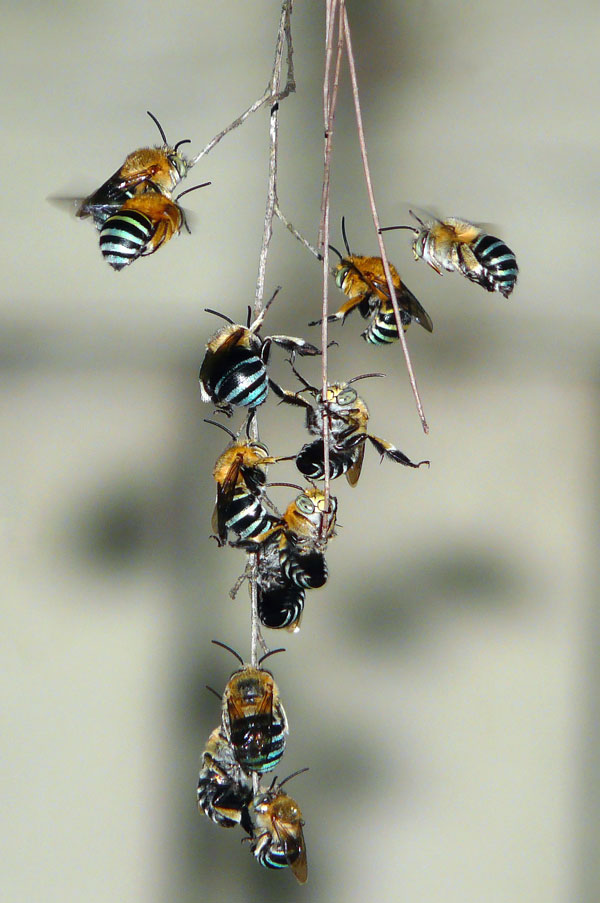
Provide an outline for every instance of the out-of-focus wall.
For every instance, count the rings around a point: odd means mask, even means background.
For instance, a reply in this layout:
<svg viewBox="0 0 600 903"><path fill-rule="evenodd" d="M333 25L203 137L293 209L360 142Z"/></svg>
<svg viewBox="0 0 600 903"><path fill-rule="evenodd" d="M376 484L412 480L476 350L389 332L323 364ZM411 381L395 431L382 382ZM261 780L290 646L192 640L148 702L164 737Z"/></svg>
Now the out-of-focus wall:
<svg viewBox="0 0 600 903"><path fill-rule="evenodd" d="M224 445L219 432L205 425L196 380L204 343L217 324L205 306L241 319L254 294L267 177L267 114L258 113L193 169L185 186L211 179L211 187L185 198L193 228L159 253L115 275L101 259L94 231L45 199L90 193L131 149L158 139L146 109L157 115L172 142L189 136L196 151L261 93L270 74L279 3L10 5L3 14L4 202L2 316L2 517L4 596L2 705L4 730L2 884L7 901L162 901L300 899L560 903L598 900L598 639L596 579L599 313L595 297L599 25L595 4L387 2L349 5L375 189L383 224L406 222L410 205L490 223L517 253L522 273L510 301L413 262L406 233L389 235L389 254L435 322L431 337L414 325L407 335L431 430L427 438L420 429L398 346L375 350L362 342L357 314L332 331L331 378L384 369L387 380L361 383L375 431L432 468L408 471L367 451L359 487L337 486L340 528L328 551L330 582L308 597L301 633L282 640L288 652L272 661L292 730L280 776L309 765L292 790L305 811L310 877L304 890L288 875L260 870L236 834L219 830L195 811L195 785L202 746L218 719L218 704L203 685L224 686L233 663L209 642L214 637L248 651L248 607L243 589L234 602L227 593L243 566L240 555L209 540L213 488L210 467ZM289 218L314 241L318 224L322 157L322 8L298 1L293 26L298 93L281 104L280 202ZM315 335L305 324L319 315L320 271L309 254L275 223L266 290L282 285L267 331ZM345 74L333 148L332 242L339 246L342 214L355 251L375 250ZM261 415L261 432L274 454L291 454L304 440L300 416L269 401ZM283 354L273 351L275 378L292 387ZM317 380L318 363L301 361L303 374ZM296 479L291 465L273 479Z"/></svg>

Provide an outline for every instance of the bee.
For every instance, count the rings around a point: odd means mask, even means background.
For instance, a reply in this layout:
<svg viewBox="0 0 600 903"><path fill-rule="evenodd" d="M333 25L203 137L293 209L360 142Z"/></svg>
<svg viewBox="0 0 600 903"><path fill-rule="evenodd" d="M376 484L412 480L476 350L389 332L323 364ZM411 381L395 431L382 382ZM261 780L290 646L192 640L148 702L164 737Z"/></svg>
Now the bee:
<svg viewBox="0 0 600 903"><path fill-rule="evenodd" d="M185 226L189 232L184 212L177 202L184 194L211 184L207 182L180 193L176 199L172 200L164 195L154 191L148 191L130 198L119 209L104 220L100 228L100 249L103 256L113 269L119 271L140 257L152 255Z"/></svg>
<svg viewBox="0 0 600 903"><path fill-rule="evenodd" d="M307 879L307 863L306 848L303 833L304 822L300 808L294 799L282 790L283 785L300 772L296 772L278 784L274 781L268 791L260 791L253 798L244 814L243 825L251 836L251 849L259 863L264 867L274 869L283 868L289 866L298 882L303 885Z"/></svg>
<svg viewBox="0 0 600 903"><path fill-rule="evenodd" d="M204 420L226 431L232 438L233 442L218 458L213 471L213 476L217 485L217 492L215 506L212 517L212 528L220 546L224 545L230 530L238 534L238 539L241 543L267 531L272 525L273 517L262 502L268 464L274 463L281 459L269 456L267 447L259 441L238 439L235 434L222 424L209 420Z"/></svg>
<svg viewBox="0 0 600 903"><path fill-rule="evenodd" d="M422 259L441 275L443 270L460 272L468 279L480 285L489 292L499 292L507 299L517 282L518 267L515 255L501 239L486 233L474 224L451 217L441 221L433 217L424 222L411 209L410 214L419 222L419 227L409 226L386 227L380 230L407 229L413 232L415 236L412 245L415 260Z"/></svg>
<svg viewBox="0 0 600 903"><path fill-rule="evenodd" d="M304 607L305 589L287 578L283 573L280 555L280 545L278 537L264 543L257 553L258 568L257 585L257 610L262 625L272 629L280 629L285 628L291 632L297 632L300 628L300 623Z"/></svg>
<svg viewBox="0 0 600 903"><path fill-rule="evenodd" d="M323 413L327 411L329 426L329 475L332 480L345 473L349 485L356 486L361 473L367 439L383 457L387 457L408 467L418 468L429 461L412 462L404 453L385 440L367 432L369 412L366 404L351 385L359 379L384 376L378 373L363 374L346 382L328 384L327 401L323 402L320 390L308 384L296 370L292 368L304 386L303 390L313 395L316 401L316 407L299 395L277 388L276 392L283 402L304 407L306 412L306 426L310 433L318 437L313 441L304 445L296 457L296 465L302 474L311 480L322 479L325 473L324 456L324 444L322 435Z"/></svg>
<svg viewBox="0 0 600 903"><path fill-rule="evenodd" d="M233 749L219 726L210 734L203 756L197 791L198 805L209 818L222 827L233 827L241 822L243 813L253 796L252 778L244 772L234 756Z"/></svg>
<svg viewBox="0 0 600 903"><path fill-rule="evenodd" d="M328 317L329 323L339 320L343 322L350 312L356 308L364 319L371 318L370 324L361 334L366 341L375 344L389 343L397 340L399 335L384 269L382 258L353 255L349 247L343 217L342 222L342 234L347 253L345 258L335 247L329 246L341 259L334 272L336 284L350 299L342 305L336 313ZM390 271L400 311L401 322L405 332L413 319L429 332L433 330L432 320L419 302L402 281L395 267L390 263ZM318 325L322 320L313 321L308 325Z"/></svg>
<svg viewBox="0 0 600 903"><path fill-rule="evenodd" d="M227 316L211 309L205 310L227 321L230 325L216 332L209 340L199 374L201 397L204 402L215 404L218 410L231 417L233 405L245 407L253 410L266 401L270 381L267 375L267 366L271 342L283 347L293 355L297 353L303 356L321 354L315 346L298 337L278 335L262 338L257 335L263 321L260 316L250 325L250 310L247 327L235 323Z"/></svg>
<svg viewBox="0 0 600 903"><path fill-rule="evenodd" d="M283 650L274 650L261 657L257 668L245 663L234 650L217 641L212 642L227 649L240 661L242 668L232 674L226 686L222 701L222 731L232 748L236 760L245 771L263 773L275 768L284 751L288 732L287 718L272 673L259 667L267 656Z"/></svg>
<svg viewBox="0 0 600 903"><path fill-rule="evenodd" d="M189 143L189 139L180 141L172 147L168 143L164 132L159 122L151 112L147 111L159 130L163 143L162 147L149 147L137 149L128 155L120 168L93 193L82 201L77 211L77 216L83 218L91 215L97 228L100 228L105 219L134 195L149 188L168 197L187 173L190 163L178 150L182 144Z"/></svg>

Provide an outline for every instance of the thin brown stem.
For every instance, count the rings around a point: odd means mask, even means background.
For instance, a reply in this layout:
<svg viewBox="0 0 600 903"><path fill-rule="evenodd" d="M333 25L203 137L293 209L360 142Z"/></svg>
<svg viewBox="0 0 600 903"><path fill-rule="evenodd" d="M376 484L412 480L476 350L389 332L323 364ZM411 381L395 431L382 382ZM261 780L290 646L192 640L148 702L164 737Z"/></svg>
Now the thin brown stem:
<svg viewBox="0 0 600 903"><path fill-rule="evenodd" d="M374 224L391 300L411 386L424 432L429 433L429 428L426 420L405 338L395 290L391 276L388 260L383 240L379 231L380 225L375 200L368 159L360 103L356 70L351 41L350 29L344 0L340 0L342 11L344 34L350 73L360 147L368 195Z"/></svg>
<svg viewBox="0 0 600 903"><path fill-rule="evenodd" d="M320 261L322 260L322 256L318 250L298 231L282 212L277 199L276 200L274 211L275 214L287 230L300 242Z"/></svg>

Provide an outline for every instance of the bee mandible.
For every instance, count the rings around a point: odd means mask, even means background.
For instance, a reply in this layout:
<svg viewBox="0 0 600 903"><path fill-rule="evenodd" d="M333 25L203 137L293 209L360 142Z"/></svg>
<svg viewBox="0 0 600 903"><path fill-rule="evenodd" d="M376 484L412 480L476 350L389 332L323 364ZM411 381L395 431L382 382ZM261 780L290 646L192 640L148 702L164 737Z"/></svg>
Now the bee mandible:
<svg viewBox="0 0 600 903"><path fill-rule="evenodd" d="M411 215L419 222L419 227L411 226L383 227L380 232L398 229L411 230L415 236L412 245L415 260L422 259L441 275L443 270L460 272L468 279L478 284L490 292L499 292L507 299L517 282L518 268L515 254L502 240L485 232L477 225L452 217L442 220L433 217L423 220L411 210Z"/></svg>
<svg viewBox="0 0 600 903"><path fill-rule="evenodd" d="M171 147L159 122L151 112L147 111L159 130L163 143L161 147L147 147L138 149L129 154L119 169L92 194L82 201L77 211L77 216L82 217L92 216L98 229L110 213L122 206L126 200L150 187L155 191L169 197L176 186L185 176L189 167L189 161L178 151L182 144L189 143L190 139L181 140Z"/></svg>
<svg viewBox="0 0 600 903"><path fill-rule="evenodd" d="M242 825L251 836L251 848L258 862L264 867L274 869L289 867L299 883L304 884L307 879L307 862L306 847L303 832L304 821L299 805L282 788L285 783L301 772L296 772L278 784L274 781L270 788L255 795L244 814Z"/></svg>
<svg viewBox="0 0 600 903"><path fill-rule="evenodd" d="M342 305L336 313L329 316L327 321L332 322L339 320L343 322L350 312L356 308L364 319L370 318L370 324L361 334L365 340L373 344L385 344L395 341L399 338L398 329L386 279L382 258L351 254L345 228L345 221L342 217L342 234L347 254L345 258L333 245L329 246L341 259L334 272L336 284L350 299ZM429 332L434 329L431 319L420 303L403 282L394 266L390 264L390 270L400 312L401 321L405 332L413 319ZM313 321L308 325L318 325L322 320Z"/></svg>
<svg viewBox="0 0 600 903"><path fill-rule="evenodd" d="M231 745L236 760L245 771L263 773L275 768L284 751L288 729L287 718L272 673L260 667L266 657L282 650L274 650L261 657L257 667L244 663L239 654L221 642L213 640L215 644L229 650L240 662L243 667L233 673L226 686L222 699L222 727L223 733Z"/></svg>

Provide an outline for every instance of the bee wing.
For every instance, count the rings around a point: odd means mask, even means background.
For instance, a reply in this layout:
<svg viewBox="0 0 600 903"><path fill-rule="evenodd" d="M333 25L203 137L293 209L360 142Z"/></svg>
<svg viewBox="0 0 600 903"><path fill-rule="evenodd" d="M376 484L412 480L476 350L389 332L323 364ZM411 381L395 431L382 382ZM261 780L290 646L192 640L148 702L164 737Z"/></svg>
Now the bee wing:
<svg viewBox="0 0 600 903"><path fill-rule="evenodd" d="M417 468L424 464L430 465L430 461L424 460L414 464L405 454L388 442L371 434L367 434L367 438L380 454L406 466Z"/></svg>
<svg viewBox="0 0 600 903"><path fill-rule="evenodd" d="M356 459L353 465L348 470L346 473L346 478L350 486L354 487L358 482L362 469L366 442L362 442L364 443L359 447Z"/></svg>
<svg viewBox="0 0 600 903"><path fill-rule="evenodd" d="M212 372L217 365L219 356L227 352L235 346L246 330L241 325L235 331L222 342L215 351L208 351L205 355L200 369L199 376L200 385L202 400L209 403L212 400L210 394L206 388L210 379Z"/></svg>
<svg viewBox="0 0 600 903"><path fill-rule="evenodd" d="M292 872L300 884L306 883L308 871L306 849L302 828L300 824L293 832L277 819L273 819L273 826ZM297 849L299 852L295 859L292 860L293 854L295 854Z"/></svg>
<svg viewBox="0 0 600 903"><path fill-rule="evenodd" d="M266 714L271 715L273 710L273 685L272 682L270 688L264 692L263 697L260 704L257 708L257 714Z"/></svg>
<svg viewBox="0 0 600 903"><path fill-rule="evenodd" d="M243 456L240 454L235 457L226 475L224 480L217 485L217 496L213 518L212 528L222 542L226 541L227 531L226 522L227 514L227 510L232 501L235 490L239 480Z"/></svg>
<svg viewBox="0 0 600 903"><path fill-rule="evenodd" d="M399 290L396 290L397 301L400 309L406 311L415 321L429 332L433 332L433 323L429 315L422 306L418 300L407 287L403 281ZM387 283L379 280L373 280L372 284L378 294L391 304L391 300L389 290Z"/></svg>

